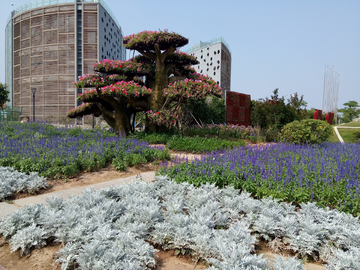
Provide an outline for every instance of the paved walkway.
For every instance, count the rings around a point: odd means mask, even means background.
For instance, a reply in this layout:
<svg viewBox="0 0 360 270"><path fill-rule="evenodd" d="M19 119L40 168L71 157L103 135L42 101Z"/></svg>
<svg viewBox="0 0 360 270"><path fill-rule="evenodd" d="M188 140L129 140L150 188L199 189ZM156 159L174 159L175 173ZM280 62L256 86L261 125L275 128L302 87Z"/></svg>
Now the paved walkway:
<svg viewBox="0 0 360 270"><path fill-rule="evenodd" d="M42 204L40 203L46 204L46 197L57 196L61 197L65 199L73 195L80 195L85 189L90 188L97 190L107 187L113 186L117 186L123 184L128 183L136 179L136 175L124 178L116 179L111 181L103 182L95 184L82 187L78 187L72 188L66 190L39 195L16 200L14 200L12 204L5 202L0 202L0 220L12 213L18 209L24 207L25 205ZM150 172L142 173L141 176L143 181L150 182L155 181L155 170Z"/></svg>

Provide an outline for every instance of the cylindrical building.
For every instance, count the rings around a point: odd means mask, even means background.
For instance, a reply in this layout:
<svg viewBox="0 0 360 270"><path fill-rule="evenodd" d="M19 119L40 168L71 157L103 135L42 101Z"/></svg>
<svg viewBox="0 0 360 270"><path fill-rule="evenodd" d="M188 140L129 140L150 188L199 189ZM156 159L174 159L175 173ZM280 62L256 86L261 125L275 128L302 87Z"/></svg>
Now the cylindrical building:
<svg viewBox="0 0 360 270"><path fill-rule="evenodd" d="M76 98L78 90L74 87L74 81L84 73L93 73L93 64L103 59L114 59L125 60L125 49L122 45L122 30L116 19L103 0L42 0L21 7L13 11L6 28L6 82L10 91L10 106L23 108L22 114L33 117L32 101L32 90L35 90L35 116L37 120L59 119L66 117L67 111L77 106Z"/></svg>

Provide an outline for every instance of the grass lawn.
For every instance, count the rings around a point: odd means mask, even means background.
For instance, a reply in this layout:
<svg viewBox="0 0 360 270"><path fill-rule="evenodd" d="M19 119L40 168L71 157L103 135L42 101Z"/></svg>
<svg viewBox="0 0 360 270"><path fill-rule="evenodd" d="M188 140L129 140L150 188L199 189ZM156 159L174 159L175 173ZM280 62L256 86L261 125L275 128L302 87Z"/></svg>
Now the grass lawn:
<svg viewBox="0 0 360 270"><path fill-rule="evenodd" d="M349 127L360 127L360 123L358 120L357 122L353 122L347 123L343 125L342 125L338 127L344 126Z"/></svg>
<svg viewBox="0 0 360 270"><path fill-rule="evenodd" d="M341 128L341 126L338 127L338 132L339 132L345 143L346 142L353 142L353 137L352 137L354 133L360 130L360 129L351 129Z"/></svg>
<svg viewBox="0 0 360 270"><path fill-rule="evenodd" d="M328 141L331 142L335 143L336 142L340 142L339 139L336 134L335 131L334 131L332 135L328 138Z"/></svg>

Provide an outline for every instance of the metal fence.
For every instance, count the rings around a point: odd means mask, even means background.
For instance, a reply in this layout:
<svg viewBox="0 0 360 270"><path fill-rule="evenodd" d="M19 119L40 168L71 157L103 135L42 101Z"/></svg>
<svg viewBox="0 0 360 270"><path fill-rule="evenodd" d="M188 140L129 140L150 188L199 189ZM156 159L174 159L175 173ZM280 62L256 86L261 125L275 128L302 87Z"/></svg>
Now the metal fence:
<svg viewBox="0 0 360 270"><path fill-rule="evenodd" d="M7 108L0 109L0 122L3 121L19 121L19 119L22 113L22 109L24 108L14 107L5 107Z"/></svg>

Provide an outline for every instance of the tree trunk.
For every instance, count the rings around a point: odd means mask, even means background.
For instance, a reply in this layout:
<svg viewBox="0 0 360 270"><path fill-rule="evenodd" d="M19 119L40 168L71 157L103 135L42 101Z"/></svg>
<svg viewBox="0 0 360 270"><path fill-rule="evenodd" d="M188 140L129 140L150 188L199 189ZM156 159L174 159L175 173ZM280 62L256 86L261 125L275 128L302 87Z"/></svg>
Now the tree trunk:
<svg viewBox="0 0 360 270"><path fill-rule="evenodd" d="M130 117L126 111L124 110L115 110L115 114L116 128L119 134L126 137L131 131L130 118Z"/></svg>

